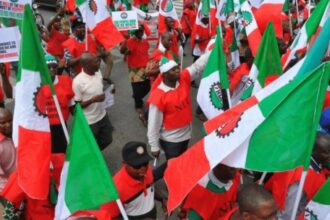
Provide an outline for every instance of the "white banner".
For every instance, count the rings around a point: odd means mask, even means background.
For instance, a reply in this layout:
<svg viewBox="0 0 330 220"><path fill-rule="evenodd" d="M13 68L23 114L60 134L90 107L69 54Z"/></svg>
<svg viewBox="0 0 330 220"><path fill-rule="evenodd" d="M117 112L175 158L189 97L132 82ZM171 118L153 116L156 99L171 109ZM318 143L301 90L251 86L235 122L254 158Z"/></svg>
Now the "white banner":
<svg viewBox="0 0 330 220"><path fill-rule="evenodd" d="M133 30L138 29L138 23L137 12L135 11L118 11L116 12L112 12L112 19L114 24L117 28L120 31Z"/></svg>
<svg viewBox="0 0 330 220"><path fill-rule="evenodd" d="M23 19L24 7L25 4L30 4L31 6L31 0L0 0L0 17L11 18L22 20Z"/></svg>
<svg viewBox="0 0 330 220"><path fill-rule="evenodd" d="M0 37L1 35L0 42L0 63L16 61L18 61L19 57L20 41L20 34L19 30L17 26L13 27L5 28L0 28Z"/></svg>

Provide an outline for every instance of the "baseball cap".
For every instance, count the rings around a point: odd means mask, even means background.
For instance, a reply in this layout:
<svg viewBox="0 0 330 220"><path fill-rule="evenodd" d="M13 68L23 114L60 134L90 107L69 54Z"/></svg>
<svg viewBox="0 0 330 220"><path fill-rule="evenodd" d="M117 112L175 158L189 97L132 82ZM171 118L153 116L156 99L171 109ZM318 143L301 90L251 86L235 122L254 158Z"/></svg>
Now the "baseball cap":
<svg viewBox="0 0 330 220"><path fill-rule="evenodd" d="M132 141L125 144L122 150L122 157L125 162L132 166L137 166L145 164L149 162L152 158L148 153L146 148L146 144L142 142L141 142Z"/></svg>

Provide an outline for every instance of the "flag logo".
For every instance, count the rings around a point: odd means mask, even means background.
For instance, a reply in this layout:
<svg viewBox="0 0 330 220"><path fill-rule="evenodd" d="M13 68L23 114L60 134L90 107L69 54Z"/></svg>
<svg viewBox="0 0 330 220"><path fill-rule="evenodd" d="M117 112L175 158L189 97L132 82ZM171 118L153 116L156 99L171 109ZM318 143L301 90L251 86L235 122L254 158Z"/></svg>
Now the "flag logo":
<svg viewBox="0 0 330 220"><path fill-rule="evenodd" d="M221 110L221 109L224 110L224 105L222 101L225 94L223 94L223 90L220 82L216 82L214 83L213 83L209 90L209 97L212 104L216 109Z"/></svg>
<svg viewBox="0 0 330 220"><path fill-rule="evenodd" d="M310 220L319 220L318 216L314 214L313 210L308 210L310 209L306 208L305 213L305 219Z"/></svg>
<svg viewBox="0 0 330 220"><path fill-rule="evenodd" d="M33 103L34 103L35 110L41 117L46 118L47 116L46 103L46 99L43 93L44 90L42 88L44 87L40 86L39 86L34 93Z"/></svg>
<svg viewBox="0 0 330 220"><path fill-rule="evenodd" d="M126 19L128 16L129 15L125 12L122 12L120 15L122 19Z"/></svg>
<svg viewBox="0 0 330 220"><path fill-rule="evenodd" d="M163 0L161 4L161 8L164 12L168 12L172 11L173 7L172 1L170 0Z"/></svg>
<svg viewBox="0 0 330 220"><path fill-rule="evenodd" d="M215 130L216 134L219 138L224 138L234 132L235 128L239 127L238 126L239 121L240 121L243 114L244 113L239 114L241 115L235 116L229 119L218 128Z"/></svg>
<svg viewBox="0 0 330 220"><path fill-rule="evenodd" d="M253 20L252 14L250 12L246 11L242 11L241 14L242 12L242 25L245 27L249 25Z"/></svg>
<svg viewBox="0 0 330 220"><path fill-rule="evenodd" d="M88 3L89 9L93 12L94 12L95 15L97 12L97 6L95 0L89 0Z"/></svg>

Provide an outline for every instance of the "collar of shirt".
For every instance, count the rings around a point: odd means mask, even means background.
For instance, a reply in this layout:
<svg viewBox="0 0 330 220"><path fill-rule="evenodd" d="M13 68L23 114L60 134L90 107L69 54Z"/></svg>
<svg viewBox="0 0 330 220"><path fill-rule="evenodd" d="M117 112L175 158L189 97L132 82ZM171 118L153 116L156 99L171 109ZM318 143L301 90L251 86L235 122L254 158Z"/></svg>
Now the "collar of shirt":
<svg viewBox="0 0 330 220"><path fill-rule="evenodd" d="M214 171L212 171L210 172L209 172L208 176L211 182L217 186L217 187L221 188L225 188L226 191L228 191L232 185L233 183L233 182L231 179L228 183L224 183L218 180L217 177L216 178L213 172Z"/></svg>
<svg viewBox="0 0 330 220"><path fill-rule="evenodd" d="M166 49L161 42L160 40L158 48L161 52L165 53L166 51Z"/></svg>
<svg viewBox="0 0 330 220"><path fill-rule="evenodd" d="M175 88L174 88L167 86L163 81L159 84L158 88L164 91L165 92L172 91L178 88L179 84L179 82L176 82Z"/></svg>

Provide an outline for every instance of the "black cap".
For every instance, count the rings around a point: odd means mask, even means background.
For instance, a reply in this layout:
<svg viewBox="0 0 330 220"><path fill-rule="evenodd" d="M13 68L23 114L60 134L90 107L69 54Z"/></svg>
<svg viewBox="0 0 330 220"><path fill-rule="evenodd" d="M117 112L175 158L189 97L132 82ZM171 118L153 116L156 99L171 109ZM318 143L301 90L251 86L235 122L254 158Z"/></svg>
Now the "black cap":
<svg viewBox="0 0 330 220"><path fill-rule="evenodd" d="M148 153L146 148L146 144L142 142L141 142L132 141L125 144L122 150L122 154L123 160L132 166L137 166L142 165L149 162L152 158Z"/></svg>
<svg viewBox="0 0 330 220"><path fill-rule="evenodd" d="M84 25L85 25L85 24L80 17L74 17L73 19L72 17L71 24L71 28L72 30L79 26Z"/></svg>

